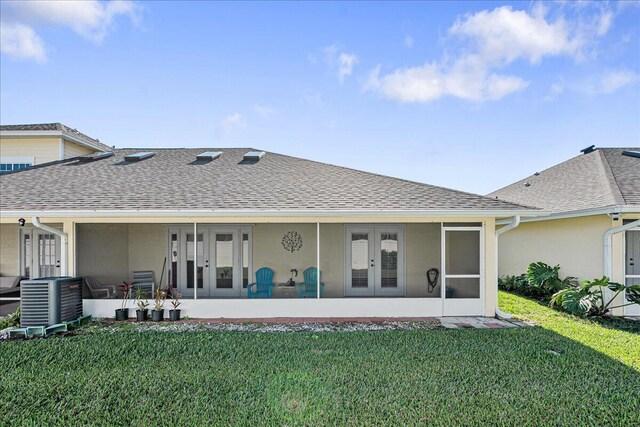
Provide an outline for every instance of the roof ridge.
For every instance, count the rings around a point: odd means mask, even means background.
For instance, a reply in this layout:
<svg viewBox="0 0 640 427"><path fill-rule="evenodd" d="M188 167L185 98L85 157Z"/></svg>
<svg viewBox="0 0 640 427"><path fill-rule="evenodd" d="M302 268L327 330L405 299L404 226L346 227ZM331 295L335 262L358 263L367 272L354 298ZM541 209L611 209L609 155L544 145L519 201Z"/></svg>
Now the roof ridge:
<svg viewBox="0 0 640 427"><path fill-rule="evenodd" d="M268 151L264 150L268 153L304 161L347 170L368 175L404 182L430 188L435 188L461 194L477 197L477 198L495 201L495 198L469 192L467 192L450 188L402 178L392 176L353 168L304 158ZM530 209L539 209L541 208L524 205L502 200L514 206Z"/></svg>
<svg viewBox="0 0 640 427"><path fill-rule="evenodd" d="M626 204L626 200L623 194L617 179L612 169L608 159L604 152L600 150L601 152L601 157L603 165L605 169L605 174L610 185L612 189L613 196L616 201L621 201L621 204ZM617 150L622 149L621 147Z"/></svg>

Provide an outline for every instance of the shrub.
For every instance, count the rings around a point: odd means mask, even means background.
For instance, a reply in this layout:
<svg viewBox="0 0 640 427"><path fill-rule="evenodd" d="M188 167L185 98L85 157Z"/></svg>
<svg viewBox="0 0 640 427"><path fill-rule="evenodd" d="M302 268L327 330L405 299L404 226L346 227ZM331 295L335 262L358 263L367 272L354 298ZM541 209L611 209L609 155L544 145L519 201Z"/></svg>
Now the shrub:
<svg viewBox="0 0 640 427"><path fill-rule="evenodd" d="M604 316L612 309L634 304L640 304L640 285L625 286L619 283L611 282L608 277L604 276L600 279L595 279L591 281L584 281L582 285L572 287L560 290L554 294L550 302L550 307L559 307L573 314L583 316ZM626 300L630 302L615 306L611 306L615 298L622 292L626 292ZM613 291L613 295L605 302L604 288L607 288Z"/></svg>
<svg viewBox="0 0 640 427"><path fill-rule="evenodd" d="M14 313L4 317L0 318L0 330L2 330L11 327L15 327L19 326L20 316L20 307L18 307Z"/></svg>
<svg viewBox="0 0 640 427"><path fill-rule="evenodd" d="M499 279L498 284L499 288L504 290L547 301L557 291L573 286L576 279L572 277L568 277L564 279L560 279L559 275L560 265L552 267L542 262L536 262L529 265L526 273L516 276L507 276Z"/></svg>

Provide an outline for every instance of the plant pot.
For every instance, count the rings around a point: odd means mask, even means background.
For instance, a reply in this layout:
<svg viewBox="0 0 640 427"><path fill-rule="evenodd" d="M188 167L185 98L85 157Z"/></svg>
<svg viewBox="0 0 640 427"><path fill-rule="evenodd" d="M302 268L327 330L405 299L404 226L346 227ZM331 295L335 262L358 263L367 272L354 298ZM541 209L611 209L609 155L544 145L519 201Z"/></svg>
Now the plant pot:
<svg viewBox="0 0 640 427"><path fill-rule="evenodd" d="M162 321L164 318L164 310L152 310L152 321L157 322Z"/></svg>
<svg viewBox="0 0 640 427"><path fill-rule="evenodd" d="M128 320L129 316L129 309L125 309L116 309L115 312L115 317L116 321L123 321Z"/></svg>
<svg viewBox="0 0 640 427"><path fill-rule="evenodd" d="M180 319L180 314L181 310L179 309L175 309L173 310L169 310L170 316L170 320L173 321L179 321Z"/></svg>
<svg viewBox="0 0 640 427"><path fill-rule="evenodd" d="M136 310L136 313L137 321L146 321L148 317L148 310L146 309L144 310Z"/></svg>

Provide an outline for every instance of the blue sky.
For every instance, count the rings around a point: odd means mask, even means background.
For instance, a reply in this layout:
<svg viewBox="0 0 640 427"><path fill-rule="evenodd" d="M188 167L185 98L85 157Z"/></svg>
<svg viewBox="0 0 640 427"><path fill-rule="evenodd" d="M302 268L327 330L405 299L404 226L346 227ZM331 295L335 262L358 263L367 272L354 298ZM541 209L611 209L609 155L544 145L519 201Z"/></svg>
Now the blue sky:
<svg viewBox="0 0 640 427"><path fill-rule="evenodd" d="M1 2L0 122L4 123L63 122L116 147L253 147L479 193L488 192L578 154L585 146L640 146L640 3L543 2L312 3L96 2Z"/></svg>

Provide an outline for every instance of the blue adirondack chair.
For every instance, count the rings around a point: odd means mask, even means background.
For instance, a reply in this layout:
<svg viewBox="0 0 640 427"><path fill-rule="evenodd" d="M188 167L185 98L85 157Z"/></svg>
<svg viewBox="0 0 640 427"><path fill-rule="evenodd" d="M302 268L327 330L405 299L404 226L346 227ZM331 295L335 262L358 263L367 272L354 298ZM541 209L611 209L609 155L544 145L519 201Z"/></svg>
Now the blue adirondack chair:
<svg viewBox="0 0 640 427"><path fill-rule="evenodd" d="M247 294L248 298L272 298L272 290L274 285L273 281L274 271L267 267L263 267L256 271L255 275L256 277L256 282L248 285L247 290Z"/></svg>
<svg viewBox="0 0 640 427"><path fill-rule="evenodd" d="M297 293L299 298L317 298L317 291L318 271L316 267L309 267L303 272L304 282L297 284ZM321 281L320 286L320 295L322 298L323 290L325 285Z"/></svg>

